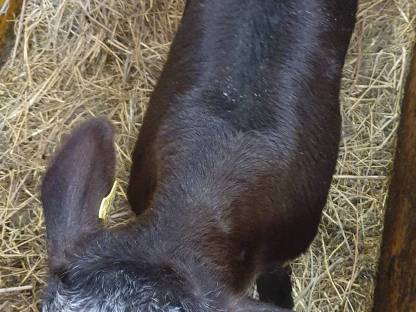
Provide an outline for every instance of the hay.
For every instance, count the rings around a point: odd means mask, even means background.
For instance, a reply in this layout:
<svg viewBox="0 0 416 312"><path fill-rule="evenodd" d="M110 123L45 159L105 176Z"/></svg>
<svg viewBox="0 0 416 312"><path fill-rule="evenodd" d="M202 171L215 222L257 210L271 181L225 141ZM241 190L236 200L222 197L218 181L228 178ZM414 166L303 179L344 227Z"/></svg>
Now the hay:
<svg viewBox="0 0 416 312"><path fill-rule="evenodd" d="M104 115L111 119L117 130L118 174L120 185L111 224L122 222L130 217L125 198L126 180L130 164L129 156L140 127L143 111L164 61L183 6L181 0L65 0L61 1L25 0L23 12L15 28L17 41L11 57L0 73L0 311L39 311L37 307L46 278L44 233L39 196L40 179L50 156L61 138L78 122L96 115ZM343 138L337 171L319 234L309 251L293 263L294 289L298 311L369 311L371 300L382 221L382 207L385 199L399 113L399 107L415 34L416 0L362 0L358 23L346 64L343 84L342 99L344 117Z"/></svg>

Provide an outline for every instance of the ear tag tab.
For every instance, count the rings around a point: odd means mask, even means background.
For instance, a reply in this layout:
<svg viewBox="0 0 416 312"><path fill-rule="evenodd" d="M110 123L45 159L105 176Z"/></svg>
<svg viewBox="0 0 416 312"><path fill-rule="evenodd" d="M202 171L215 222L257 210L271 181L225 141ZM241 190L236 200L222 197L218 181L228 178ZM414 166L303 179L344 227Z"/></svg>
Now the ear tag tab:
<svg viewBox="0 0 416 312"><path fill-rule="evenodd" d="M99 216L98 214L99 219L101 219L105 221L108 219L111 206L114 199L117 187L117 180L115 180L115 181L110 192L109 193L106 197L104 197L100 205L99 212Z"/></svg>

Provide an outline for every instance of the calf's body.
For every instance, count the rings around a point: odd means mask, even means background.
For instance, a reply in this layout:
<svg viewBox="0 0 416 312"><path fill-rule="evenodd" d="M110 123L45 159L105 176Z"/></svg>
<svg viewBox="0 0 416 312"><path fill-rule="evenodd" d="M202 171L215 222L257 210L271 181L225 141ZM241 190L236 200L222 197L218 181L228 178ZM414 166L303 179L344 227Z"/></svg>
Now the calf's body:
<svg viewBox="0 0 416 312"><path fill-rule="evenodd" d="M134 224L112 232L102 229L91 216L98 215L99 197L109 189L114 158L106 156L112 144L109 126L102 120L91 121L74 132L49 169L43 187L43 199L47 229L51 276L49 291L45 303L45 311L68 311L81 302L91 311L110 311L116 305L120 311L279 311L272 306L246 300L243 295L257 277L303 252L315 236L336 162L340 132L339 93L342 66L355 20L356 0L350 0L210 0L189 0L186 5L184 16L172 46L168 59L151 99L134 153L128 195L132 209L140 216ZM57 176L72 175L76 164L79 176L56 183ZM75 197L78 204L68 212L62 212ZM88 150L78 157L70 151L83 148ZM75 229L68 225L77 222Z"/></svg>
<svg viewBox="0 0 416 312"><path fill-rule="evenodd" d="M169 237L178 237L170 242L177 246L200 246L198 250L208 262L212 261L225 270L219 270L223 279L236 290L244 290L254 273L292 258L305 250L315 235L336 162L340 132L339 93L342 66L353 26L355 1L274 1L190 1L170 53L169 59L151 100L134 154L129 191L129 200L134 210L139 213L149 208L175 226L171 230L161 227L159 235L169 242Z"/></svg>

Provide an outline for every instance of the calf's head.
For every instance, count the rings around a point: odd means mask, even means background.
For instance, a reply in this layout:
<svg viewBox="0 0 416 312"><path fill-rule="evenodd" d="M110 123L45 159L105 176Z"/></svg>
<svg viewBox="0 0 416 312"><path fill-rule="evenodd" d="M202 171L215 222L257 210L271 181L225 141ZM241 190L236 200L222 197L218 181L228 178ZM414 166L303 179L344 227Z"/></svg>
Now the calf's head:
<svg viewBox="0 0 416 312"><path fill-rule="evenodd" d="M246 299L234 296L227 292L227 285L219 285L215 279L215 272L208 272L203 264L191 260L192 256L181 257L180 253L171 258L162 250L163 243L152 232L153 225L146 229L147 220L122 229L111 231L104 228L98 217L100 202L109 192L113 184L115 165L115 152L113 144L113 130L110 124L102 119L93 119L82 124L71 134L55 157L47 171L42 186L42 200L47 233L47 240L49 264L49 281L42 308L44 312L55 311L82 311L93 312L116 311L121 312L146 311L200 311L283 311L277 308Z"/></svg>

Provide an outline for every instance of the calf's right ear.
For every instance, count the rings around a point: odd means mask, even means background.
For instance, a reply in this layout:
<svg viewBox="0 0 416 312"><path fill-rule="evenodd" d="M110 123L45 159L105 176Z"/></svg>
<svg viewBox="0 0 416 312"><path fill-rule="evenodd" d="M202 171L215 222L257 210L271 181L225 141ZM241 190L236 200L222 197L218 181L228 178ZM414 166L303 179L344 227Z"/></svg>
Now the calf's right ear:
<svg viewBox="0 0 416 312"><path fill-rule="evenodd" d="M66 253L71 250L82 236L99 230L101 223L98 217L101 200L110 192L114 180L115 164L115 150L113 144L113 128L106 120L98 118L84 122L73 131L56 155L46 172L42 185L41 196L46 226L46 231L50 272L53 274L63 268L67 262Z"/></svg>

